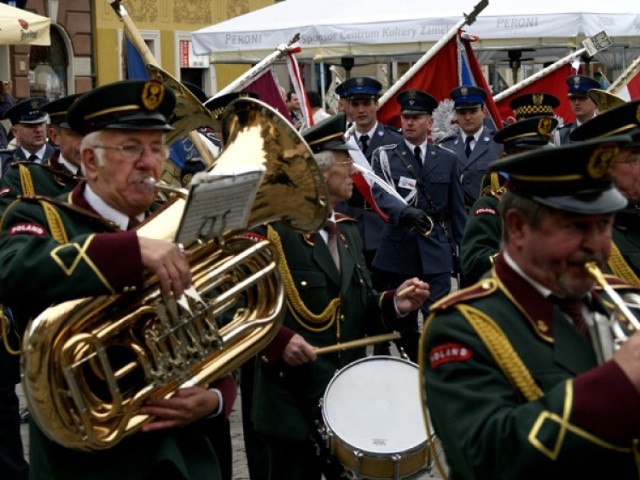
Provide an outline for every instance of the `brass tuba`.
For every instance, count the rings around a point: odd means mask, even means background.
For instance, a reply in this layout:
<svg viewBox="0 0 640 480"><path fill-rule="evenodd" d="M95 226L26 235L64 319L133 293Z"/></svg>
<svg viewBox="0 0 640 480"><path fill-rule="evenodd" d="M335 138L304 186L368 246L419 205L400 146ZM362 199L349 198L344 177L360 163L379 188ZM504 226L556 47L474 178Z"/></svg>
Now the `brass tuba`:
<svg viewBox="0 0 640 480"><path fill-rule="evenodd" d="M150 418L139 411L146 398L167 398L179 388L195 385L205 386L238 367L267 344L280 326L284 312L284 289L278 272L276 251L268 241L255 242L239 235L241 231L229 231L216 238L189 246L193 285L201 299L175 302L161 296L158 279L149 275L138 292L69 301L47 309L29 324L24 336L21 364L23 389L33 419L50 439L66 447L82 450L98 450L108 448L139 429ZM231 102L222 120L226 149L213 166L213 172L264 165L266 170L251 210L249 226L279 220L305 233L319 229L327 218L326 190L322 176L306 143L281 115L262 102L247 97ZM186 199L176 196L169 201L167 207L139 228L138 235L173 240L186 203ZM229 320L224 326L217 326L221 319Z"/></svg>

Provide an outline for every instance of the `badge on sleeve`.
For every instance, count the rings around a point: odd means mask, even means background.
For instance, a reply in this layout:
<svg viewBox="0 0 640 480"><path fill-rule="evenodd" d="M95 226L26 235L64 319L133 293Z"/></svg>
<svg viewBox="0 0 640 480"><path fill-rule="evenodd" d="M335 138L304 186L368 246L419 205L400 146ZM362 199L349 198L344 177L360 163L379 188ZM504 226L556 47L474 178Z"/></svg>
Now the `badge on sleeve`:
<svg viewBox="0 0 640 480"><path fill-rule="evenodd" d="M455 362L463 362L469 360L472 355L472 350L467 346L457 343L447 343L433 348L429 354L430 365L432 370L446 363Z"/></svg>
<svg viewBox="0 0 640 480"><path fill-rule="evenodd" d="M19 223L14 225L8 230L7 234L12 235L23 234L37 236L46 236L47 232L44 227L36 223Z"/></svg>

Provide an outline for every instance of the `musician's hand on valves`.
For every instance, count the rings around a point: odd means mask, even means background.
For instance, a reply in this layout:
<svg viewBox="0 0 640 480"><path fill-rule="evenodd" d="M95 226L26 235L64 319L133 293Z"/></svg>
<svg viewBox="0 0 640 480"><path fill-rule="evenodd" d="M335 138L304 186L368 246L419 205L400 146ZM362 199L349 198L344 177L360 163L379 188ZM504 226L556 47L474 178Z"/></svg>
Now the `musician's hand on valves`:
<svg viewBox="0 0 640 480"><path fill-rule="evenodd" d="M181 297L185 289L189 288L192 284L191 275L187 254L181 246L169 241L163 240L159 240L138 236L142 261L143 265L156 275L160 282L163 295L168 296L172 296L177 299Z"/></svg>
<svg viewBox="0 0 640 480"><path fill-rule="evenodd" d="M313 361L317 358L314 347L304 340L302 336L298 334L294 334L287 344L282 354L283 361L291 366L296 366Z"/></svg>
<svg viewBox="0 0 640 480"><path fill-rule="evenodd" d="M418 231L423 232L430 230L431 222L427 213L422 209L411 207L407 207L400 213L399 222L398 220L399 225L416 228Z"/></svg>
<svg viewBox="0 0 640 480"><path fill-rule="evenodd" d="M625 341L613 357L613 360L617 363L640 393L640 332L636 332Z"/></svg>
<svg viewBox="0 0 640 480"><path fill-rule="evenodd" d="M177 390L175 394L169 398L165 399L161 398L147 400L141 409L141 414L152 415L154 419L142 427L143 431L152 431L170 428L183 427L195 421L217 412L220 404L220 398L217 392L201 387L189 387Z"/></svg>
<svg viewBox="0 0 640 480"><path fill-rule="evenodd" d="M403 282L397 289L394 299L398 312L402 314L406 314L419 308L430 295L430 289L429 284L414 277Z"/></svg>

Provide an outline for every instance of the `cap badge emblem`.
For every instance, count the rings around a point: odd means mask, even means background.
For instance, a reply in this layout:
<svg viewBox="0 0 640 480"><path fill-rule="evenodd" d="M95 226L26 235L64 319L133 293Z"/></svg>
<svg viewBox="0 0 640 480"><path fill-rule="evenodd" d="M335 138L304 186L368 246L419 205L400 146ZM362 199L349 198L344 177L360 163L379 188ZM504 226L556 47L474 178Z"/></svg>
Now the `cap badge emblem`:
<svg viewBox="0 0 640 480"><path fill-rule="evenodd" d="M544 100L544 94L540 93L536 93L532 95L532 100L534 105L542 105Z"/></svg>
<svg viewBox="0 0 640 480"><path fill-rule="evenodd" d="M468 95L468 91L467 87L462 87L461 90L461 94L462 96L466 96Z"/></svg>
<svg viewBox="0 0 640 480"><path fill-rule="evenodd" d="M549 135L549 134L551 130L552 122L551 118L550 118L544 117L546 118L541 118L538 123L538 132L539 134L544 136Z"/></svg>
<svg viewBox="0 0 640 480"><path fill-rule="evenodd" d="M165 88L163 84L158 82L147 82L144 86L142 93L141 99L143 104L146 109L150 111L154 111L158 109L162 102L165 94Z"/></svg>
<svg viewBox="0 0 640 480"><path fill-rule="evenodd" d="M619 147L614 144L606 144L600 146L592 153L587 166L587 171L590 177L594 179L599 179L606 175L612 168L613 164L619 153Z"/></svg>

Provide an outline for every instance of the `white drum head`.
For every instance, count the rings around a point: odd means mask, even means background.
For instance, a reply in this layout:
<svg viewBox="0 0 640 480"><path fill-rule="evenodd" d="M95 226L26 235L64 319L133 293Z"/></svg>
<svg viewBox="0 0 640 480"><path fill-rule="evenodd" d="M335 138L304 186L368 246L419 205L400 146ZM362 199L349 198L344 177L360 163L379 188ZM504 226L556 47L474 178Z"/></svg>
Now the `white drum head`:
<svg viewBox="0 0 640 480"><path fill-rule="evenodd" d="M374 356L357 361L340 370L327 387L323 401L322 412L325 425L342 441L363 452L384 455L407 452L424 445L428 439L422 411L418 365L396 357L382 356Z"/></svg>

